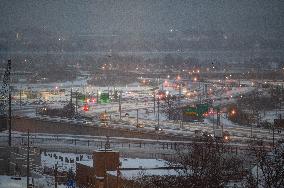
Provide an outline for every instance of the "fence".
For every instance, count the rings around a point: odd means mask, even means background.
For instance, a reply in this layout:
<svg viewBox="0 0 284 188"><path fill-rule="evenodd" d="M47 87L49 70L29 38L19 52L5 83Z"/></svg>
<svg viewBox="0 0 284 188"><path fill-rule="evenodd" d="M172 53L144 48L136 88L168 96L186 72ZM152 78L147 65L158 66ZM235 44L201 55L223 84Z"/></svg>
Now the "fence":
<svg viewBox="0 0 284 188"><path fill-rule="evenodd" d="M129 139L123 140L115 138L110 138L108 141L111 149L119 150L122 156L131 156L157 158L172 158L176 154L176 150L185 149L192 147L192 143L175 142L171 141L159 141L139 140ZM107 138L93 138L95 139L87 138L72 138L56 136L30 136L30 145L35 147L44 148L57 150L65 152L82 152L92 153L93 150L104 148L107 142ZM227 153L237 154L251 150L247 145L243 145L223 144L223 151ZM12 136L12 141L13 145L27 145L27 137L18 135L16 136ZM0 143L8 142L8 136L4 135L0 135Z"/></svg>

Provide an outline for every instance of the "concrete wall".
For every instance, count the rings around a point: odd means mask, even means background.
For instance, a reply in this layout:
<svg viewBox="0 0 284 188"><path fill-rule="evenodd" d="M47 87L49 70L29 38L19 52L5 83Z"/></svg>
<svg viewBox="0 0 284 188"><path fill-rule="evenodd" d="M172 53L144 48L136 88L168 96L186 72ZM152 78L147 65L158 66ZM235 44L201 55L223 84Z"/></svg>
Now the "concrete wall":
<svg viewBox="0 0 284 188"><path fill-rule="evenodd" d="M63 134L89 135L98 136L122 137L136 138L153 139L157 139L180 140L186 139L183 137L167 135L151 133L143 131L144 130L138 131L131 131L123 129L118 129L102 127L87 125L82 125L70 123L60 122L53 122L34 119L26 118L21 118L17 117L12 119L12 130L17 131L23 132L27 132L29 128L30 132L40 133Z"/></svg>

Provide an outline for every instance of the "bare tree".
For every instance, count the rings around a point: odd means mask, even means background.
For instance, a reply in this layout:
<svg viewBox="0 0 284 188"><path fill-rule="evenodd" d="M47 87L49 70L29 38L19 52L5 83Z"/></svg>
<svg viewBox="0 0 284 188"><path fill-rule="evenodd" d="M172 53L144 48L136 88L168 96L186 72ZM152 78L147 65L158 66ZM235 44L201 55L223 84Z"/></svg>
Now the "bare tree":
<svg viewBox="0 0 284 188"><path fill-rule="evenodd" d="M167 96L162 99L161 107L161 111L166 114L168 119L170 120L172 119L178 114L176 109L177 107L176 100L176 96L173 96L169 95Z"/></svg>
<svg viewBox="0 0 284 188"><path fill-rule="evenodd" d="M284 145L280 145L272 151L270 152L265 151L264 148L259 145L255 144L251 146L252 155L253 154L254 154L256 161L255 165L250 174L247 178L247 185L251 187L262 187L273 188L284 187Z"/></svg>
<svg viewBox="0 0 284 188"><path fill-rule="evenodd" d="M238 180L243 178L243 171L242 160L238 157L229 155L224 152L224 147L223 143L216 142L212 139L208 139L204 142L196 142L189 146L182 148L178 148L176 158L170 162L170 167L175 168L178 175L174 176L142 176L141 181L141 187L170 187L174 188L209 187L224 187L226 183L231 180Z"/></svg>

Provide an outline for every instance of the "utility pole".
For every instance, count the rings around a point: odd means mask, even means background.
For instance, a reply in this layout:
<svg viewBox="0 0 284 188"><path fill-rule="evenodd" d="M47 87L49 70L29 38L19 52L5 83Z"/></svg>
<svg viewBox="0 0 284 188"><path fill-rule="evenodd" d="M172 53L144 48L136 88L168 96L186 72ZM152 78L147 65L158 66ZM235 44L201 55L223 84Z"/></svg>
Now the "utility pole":
<svg viewBox="0 0 284 188"><path fill-rule="evenodd" d="M78 113L78 91L76 91L76 99L75 100L76 106L75 111L76 109L76 116Z"/></svg>
<svg viewBox="0 0 284 188"><path fill-rule="evenodd" d="M276 122L274 121L272 129L273 131L273 149L275 146L275 128ZM282 116L283 115L279 114L279 120L281 123Z"/></svg>
<svg viewBox="0 0 284 188"><path fill-rule="evenodd" d="M160 103L160 98L158 96L158 102L157 100L158 108L158 127L156 129L158 128L158 130L160 126L159 121L159 117L160 111L159 113Z"/></svg>
<svg viewBox="0 0 284 188"><path fill-rule="evenodd" d="M221 125L220 120L220 108L218 106L217 111L217 127L220 127L220 123Z"/></svg>
<svg viewBox="0 0 284 188"><path fill-rule="evenodd" d="M251 124L251 140L253 136L253 129L252 122L250 122Z"/></svg>
<svg viewBox="0 0 284 188"><path fill-rule="evenodd" d="M58 171L58 165L56 162L55 167L54 173L55 181L55 188L57 188L57 182L58 182L57 178L58 174L57 175Z"/></svg>
<svg viewBox="0 0 284 188"><path fill-rule="evenodd" d="M181 120L181 83L179 83L179 98L178 102L179 104L178 103L179 113L179 120Z"/></svg>
<svg viewBox="0 0 284 188"><path fill-rule="evenodd" d="M71 106L73 102L72 96L73 98L73 92L71 87L71 91L70 95L71 95L70 100Z"/></svg>
<svg viewBox="0 0 284 188"><path fill-rule="evenodd" d="M204 85L204 91L205 99L209 98L208 97L208 87L207 89L208 86L206 82Z"/></svg>
<svg viewBox="0 0 284 188"><path fill-rule="evenodd" d="M29 136L30 138L29 128L28 130L28 134L27 149L27 188L31 187L28 185L30 185L29 181L30 173L30 163L29 165L30 159L30 143Z"/></svg>
<svg viewBox="0 0 284 188"><path fill-rule="evenodd" d="M138 128L138 107L137 109L136 112L137 110L136 119L136 125Z"/></svg>
<svg viewBox="0 0 284 188"><path fill-rule="evenodd" d="M156 95L154 90L154 114L155 116L156 104Z"/></svg>
<svg viewBox="0 0 284 188"><path fill-rule="evenodd" d="M97 104L99 104L99 93L97 89L97 96L96 94Z"/></svg>
<svg viewBox="0 0 284 188"><path fill-rule="evenodd" d="M213 110L213 129L214 139L216 137L215 134L215 120L214 107Z"/></svg>
<svg viewBox="0 0 284 188"><path fill-rule="evenodd" d="M120 172L120 168L118 164L117 171L117 177L116 182L117 180L117 188L120 188L119 183Z"/></svg>
<svg viewBox="0 0 284 188"><path fill-rule="evenodd" d="M9 123L9 144L10 148L12 143L10 142L12 142L11 133L11 128L12 124L11 126L12 115L11 112L12 114L11 107L11 92L9 88L9 115L8 119Z"/></svg>
<svg viewBox="0 0 284 188"><path fill-rule="evenodd" d="M122 92L120 90L119 99L119 117L121 121L121 98Z"/></svg>
<svg viewBox="0 0 284 188"><path fill-rule="evenodd" d="M20 109L22 106L22 88L21 86L20 93Z"/></svg>
<svg viewBox="0 0 284 188"><path fill-rule="evenodd" d="M275 123L274 121L273 128L273 149L275 146Z"/></svg>
<svg viewBox="0 0 284 188"><path fill-rule="evenodd" d="M158 77L157 84L158 90L160 90L159 83L160 85L160 74Z"/></svg>
<svg viewBox="0 0 284 188"><path fill-rule="evenodd" d="M221 113L220 112L220 108L218 108L217 111L217 126L220 127L221 126L221 136L223 139L224 128L222 123L222 126L220 120Z"/></svg>

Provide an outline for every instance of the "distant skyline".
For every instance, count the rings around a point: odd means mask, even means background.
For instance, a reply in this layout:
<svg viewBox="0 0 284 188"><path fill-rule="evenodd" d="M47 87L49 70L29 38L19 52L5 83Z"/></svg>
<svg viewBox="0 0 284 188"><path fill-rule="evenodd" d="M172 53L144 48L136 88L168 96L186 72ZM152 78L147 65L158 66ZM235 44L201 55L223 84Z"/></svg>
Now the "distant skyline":
<svg viewBox="0 0 284 188"><path fill-rule="evenodd" d="M284 1L278 0L218 0L214 1L210 0L115 0L58 0L54 1L42 0L1 0L0 15L0 31L28 28L45 28L50 31L74 33L103 33L107 34L116 33L153 33L168 32L170 29L182 31L191 30L214 30L238 32L271 32L284 33Z"/></svg>

